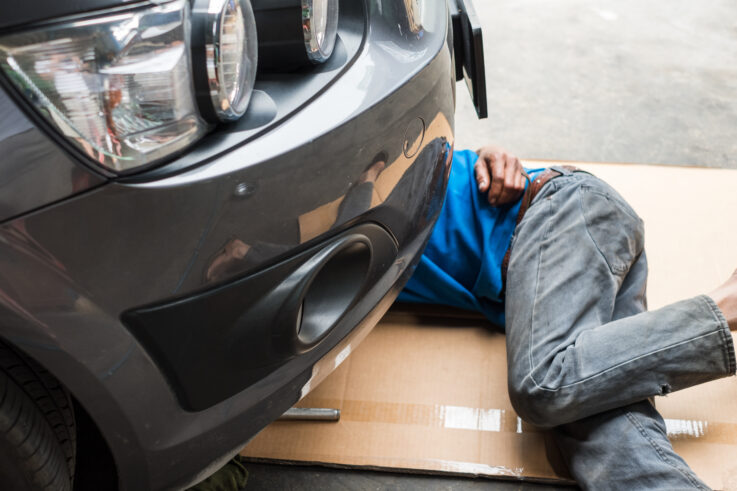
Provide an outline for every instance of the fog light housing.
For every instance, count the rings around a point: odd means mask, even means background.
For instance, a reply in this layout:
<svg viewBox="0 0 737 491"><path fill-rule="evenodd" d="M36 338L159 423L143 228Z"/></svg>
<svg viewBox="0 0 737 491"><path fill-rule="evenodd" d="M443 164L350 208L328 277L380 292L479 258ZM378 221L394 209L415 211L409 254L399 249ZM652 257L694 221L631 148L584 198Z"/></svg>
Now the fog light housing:
<svg viewBox="0 0 737 491"><path fill-rule="evenodd" d="M254 86L257 63L257 34L254 16L249 0L196 0L193 10L193 45L192 50L198 106L202 115L212 123L237 120L246 112Z"/></svg>
<svg viewBox="0 0 737 491"><path fill-rule="evenodd" d="M284 71L291 70L307 65L324 63L329 59L334 49L337 37L339 16L339 0L284 0L277 2L270 0L253 0L253 8L258 29L260 69L267 71Z"/></svg>

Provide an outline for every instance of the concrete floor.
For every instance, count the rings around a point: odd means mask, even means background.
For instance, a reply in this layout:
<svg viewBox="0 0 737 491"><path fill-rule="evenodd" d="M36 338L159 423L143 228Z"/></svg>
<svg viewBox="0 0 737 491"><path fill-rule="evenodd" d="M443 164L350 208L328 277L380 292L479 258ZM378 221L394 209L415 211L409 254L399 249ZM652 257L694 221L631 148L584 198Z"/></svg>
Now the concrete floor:
<svg viewBox="0 0 737 491"><path fill-rule="evenodd" d="M495 142L524 158L696 165L737 168L737 3L732 0L649 0L619 0L615 2L602 0L475 0L475 5L483 25L490 118L477 121L465 88L458 93L456 129L457 148L475 148L483 142Z"/></svg>
<svg viewBox="0 0 737 491"><path fill-rule="evenodd" d="M733 0L649 0L620 0L616 2L599 0L475 0L484 29L487 83L490 118L478 121L465 88L459 83L456 126L456 148L475 148L484 143L498 143L523 158L695 165L737 168L737 3ZM336 489L367 490L391 489L442 490L471 489L518 490L568 489L509 482L329 469L319 467L247 464L250 473L248 489Z"/></svg>
<svg viewBox="0 0 737 491"><path fill-rule="evenodd" d="M480 479L462 479L451 477L404 474L361 470L350 470L320 467L246 463L245 465L249 473L246 491L271 491L275 490L286 491L295 490L348 491L410 490L427 491L568 491L576 488L511 481Z"/></svg>

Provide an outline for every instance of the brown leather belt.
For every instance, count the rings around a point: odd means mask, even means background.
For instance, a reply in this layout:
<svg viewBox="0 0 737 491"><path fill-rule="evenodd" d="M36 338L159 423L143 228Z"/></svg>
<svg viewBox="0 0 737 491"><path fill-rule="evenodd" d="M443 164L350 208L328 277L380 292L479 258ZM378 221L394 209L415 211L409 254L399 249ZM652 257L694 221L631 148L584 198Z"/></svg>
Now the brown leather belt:
<svg viewBox="0 0 737 491"><path fill-rule="evenodd" d="M561 176L562 173L549 167L537 175L534 181L530 182L525 191L516 221L516 227L520 224L527 210L532 202L544 185L554 178ZM502 277L504 286L506 286L506 276L511 254L511 243L503 259L502 266ZM573 166L563 165L557 167L573 172L581 170Z"/></svg>

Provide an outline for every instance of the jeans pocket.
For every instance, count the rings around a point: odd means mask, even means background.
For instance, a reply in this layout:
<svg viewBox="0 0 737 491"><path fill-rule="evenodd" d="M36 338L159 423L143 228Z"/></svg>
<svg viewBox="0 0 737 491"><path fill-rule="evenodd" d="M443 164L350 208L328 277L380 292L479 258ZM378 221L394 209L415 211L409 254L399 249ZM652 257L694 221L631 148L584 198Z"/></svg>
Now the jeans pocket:
<svg viewBox="0 0 737 491"><path fill-rule="evenodd" d="M644 226L642 221L629 206L621 198L598 189L582 186L580 190L580 199L582 211L588 233L614 275L624 275L642 252L644 245Z"/></svg>

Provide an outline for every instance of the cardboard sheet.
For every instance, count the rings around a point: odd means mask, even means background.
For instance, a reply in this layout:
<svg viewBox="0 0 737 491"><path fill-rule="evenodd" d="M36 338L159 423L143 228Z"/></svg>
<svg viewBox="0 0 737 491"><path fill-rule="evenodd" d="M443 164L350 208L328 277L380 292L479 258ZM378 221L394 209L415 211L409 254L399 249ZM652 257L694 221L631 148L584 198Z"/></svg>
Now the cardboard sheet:
<svg viewBox="0 0 737 491"><path fill-rule="evenodd" d="M241 453L247 457L292 462L307 462L425 472L545 480L567 480L566 473L550 464L545 448L545 433L522 422L515 414L507 397L504 337L479 318L433 307L405 312L391 311L342 365L298 405L305 407L341 408L340 423L276 422L259 434ZM650 268L649 299L651 309L713 289L737 267L737 171L619 164L575 164L607 180L625 197L645 220L647 249ZM733 377L657 398L656 405L665 418L675 449L712 488L737 490L737 380ZM525 162L530 167L554 164L549 162Z"/></svg>

